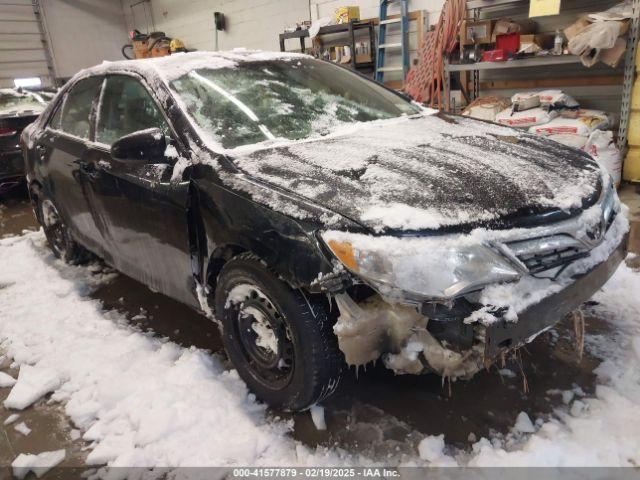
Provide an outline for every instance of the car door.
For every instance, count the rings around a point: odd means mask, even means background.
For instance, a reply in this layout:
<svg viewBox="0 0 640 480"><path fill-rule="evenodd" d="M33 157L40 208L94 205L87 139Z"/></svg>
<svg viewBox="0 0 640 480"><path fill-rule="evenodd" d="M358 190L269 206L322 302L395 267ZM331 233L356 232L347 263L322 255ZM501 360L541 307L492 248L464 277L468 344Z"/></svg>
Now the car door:
<svg viewBox="0 0 640 480"><path fill-rule="evenodd" d="M103 77L91 77L79 81L65 94L35 147L36 152L47 170L47 182L46 189L72 233L82 244L99 255L103 254L102 243L102 235L98 228L90 211L86 190L82 178L86 165L83 160L88 151L92 133L92 120Z"/></svg>
<svg viewBox="0 0 640 480"><path fill-rule="evenodd" d="M197 306L188 237L187 208L189 183L179 180L171 181L176 155L154 159L146 164L131 164L113 159L110 152L110 145L121 137L137 131L155 127L162 130L173 147L170 151L177 152L180 147L162 110L139 78L128 75L110 75L105 78L96 125L95 141L86 158L89 165L85 173L94 218L105 239L108 260L119 270L158 291L190 305Z"/></svg>

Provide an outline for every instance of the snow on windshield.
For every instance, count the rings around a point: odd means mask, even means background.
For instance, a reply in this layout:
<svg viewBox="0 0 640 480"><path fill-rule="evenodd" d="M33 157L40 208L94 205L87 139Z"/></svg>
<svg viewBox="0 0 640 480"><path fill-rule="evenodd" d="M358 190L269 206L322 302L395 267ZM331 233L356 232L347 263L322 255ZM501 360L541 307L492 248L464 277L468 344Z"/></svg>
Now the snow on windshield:
<svg viewBox="0 0 640 480"><path fill-rule="evenodd" d="M210 68L193 70L170 83L172 87L182 99L187 111L208 138L219 148L229 149L278 138L296 140L326 135L346 124L391 118L418 113L418 109L402 98L374 83L364 80L348 70L314 60L301 59L294 62L246 62L234 68Z"/></svg>

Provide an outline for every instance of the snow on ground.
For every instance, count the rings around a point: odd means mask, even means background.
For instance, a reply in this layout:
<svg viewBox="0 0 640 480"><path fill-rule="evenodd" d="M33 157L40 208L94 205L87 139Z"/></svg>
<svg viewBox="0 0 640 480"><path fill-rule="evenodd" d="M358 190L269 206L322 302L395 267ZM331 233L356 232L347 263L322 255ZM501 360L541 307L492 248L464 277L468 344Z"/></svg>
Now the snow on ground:
<svg viewBox="0 0 640 480"><path fill-rule="evenodd" d="M0 388L10 387L14 385L16 381L14 378L7 374L3 372L0 372Z"/></svg>
<svg viewBox="0 0 640 480"><path fill-rule="evenodd" d="M40 232L0 240L0 347L20 368L14 397L25 398L54 389L51 400L64 403L66 412L91 448L86 462L93 465L174 467L187 466L370 464L376 460L357 457L340 450L311 449L290 438L291 423L268 417L264 406L255 401L234 371L226 371L216 357L195 348L188 349L133 329L119 313L103 311L99 303L85 296L91 287L110 278L97 267L70 267L52 258ZM596 294L598 315L611 320L612 333L588 336L586 347L606 360L596 369L599 384L594 398L565 394L567 405L557 410L555 415L544 421L530 417L536 412L522 412L509 435L479 439L468 452L448 447L444 436L425 436L412 458L402 458L402 464L443 466L572 465L640 465L640 417L636 416L640 398L640 299L640 275L623 265L601 293ZM39 459L18 457L14 465L33 466L44 465Z"/></svg>
<svg viewBox="0 0 640 480"><path fill-rule="evenodd" d="M482 439L473 446L473 452L468 463L472 466L636 466L640 463L640 418L636 413L640 404L640 352L633 348L640 336L640 299L637 294L640 289L640 274L631 270L623 264L612 278L593 298L601 304L594 309L613 325L612 332L602 335L588 335L586 347L605 359L596 370L598 381L595 398L574 399L569 408L569 412L559 412L560 420L552 420L543 424L534 435L526 436L514 451L508 451L500 445L492 445L488 439Z"/></svg>
<svg viewBox="0 0 640 480"><path fill-rule="evenodd" d="M310 451L287 436L292 426L288 422L266 419L264 406L257 403L235 371L225 371L220 361L205 351L182 348L172 343L135 331L124 324L124 318L111 312L103 312L98 302L80 295L88 291L86 281L93 275L88 268L67 266L54 259L47 249L41 232L0 240L0 263L4 266L0 274L0 344L21 368L18 380L11 394L17 401L7 406L20 408L36 395L44 395L56 383L53 400L64 402L66 412L92 447L86 462L92 465L136 466L277 465L333 464L342 462L337 452ZM23 384L23 371L28 372Z"/></svg>
<svg viewBox="0 0 640 480"><path fill-rule="evenodd" d="M48 471L63 461L66 455L65 450L56 450L58 451L43 452L37 455L27 454L20 454L12 464L14 476L18 479L24 479L29 472L34 472L39 479L42 476Z"/></svg>

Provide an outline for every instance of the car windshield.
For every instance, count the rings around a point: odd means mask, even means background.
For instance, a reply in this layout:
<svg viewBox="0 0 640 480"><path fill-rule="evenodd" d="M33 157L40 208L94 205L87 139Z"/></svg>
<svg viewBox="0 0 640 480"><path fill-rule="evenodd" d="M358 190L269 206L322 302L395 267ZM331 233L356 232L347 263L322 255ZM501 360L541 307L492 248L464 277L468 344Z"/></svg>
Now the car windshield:
<svg viewBox="0 0 640 480"><path fill-rule="evenodd" d="M23 93L15 92L2 92L0 95L0 113L7 113L15 111L27 111L31 110L40 111L44 108L45 102L39 95L28 92Z"/></svg>
<svg viewBox="0 0 640 480"><path fill-rule="evenodd" d="M181 98L193 120L219 144L226 148L233 148L277 138L283 138L295 140L326 135L347 124L391 118L418 113L419 109L401 97L350 71L318 60L303 59L292 61L243 62L236 68L196 69L170 83Z"/></svg>

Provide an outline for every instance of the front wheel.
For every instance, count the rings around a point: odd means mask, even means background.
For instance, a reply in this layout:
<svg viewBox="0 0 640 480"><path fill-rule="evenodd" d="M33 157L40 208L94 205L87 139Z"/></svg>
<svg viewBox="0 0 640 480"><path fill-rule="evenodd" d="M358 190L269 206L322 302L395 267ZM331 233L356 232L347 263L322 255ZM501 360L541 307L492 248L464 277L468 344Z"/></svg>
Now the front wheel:
<svg viewBox="0 0 640 480"><path fill-rule="evenodd" d="M38 198L38 218L43 228L49 246L56 257L70 264L77 264L87 260L90 253L72 239L67 227L52 201L47 198Z"/></svg>
<svg viewBox="0 0 640 480"><path fill-rule="evenodd" d="M219 276L215 296L216 314L223 324L223 340L228 356L251 391L271 406L291 410L303 410L327 397L335 391L340 379L343 362L327 311L322 301L291 288L270 271L255 257L245 254L230 260L223 268Z"/></svg>

